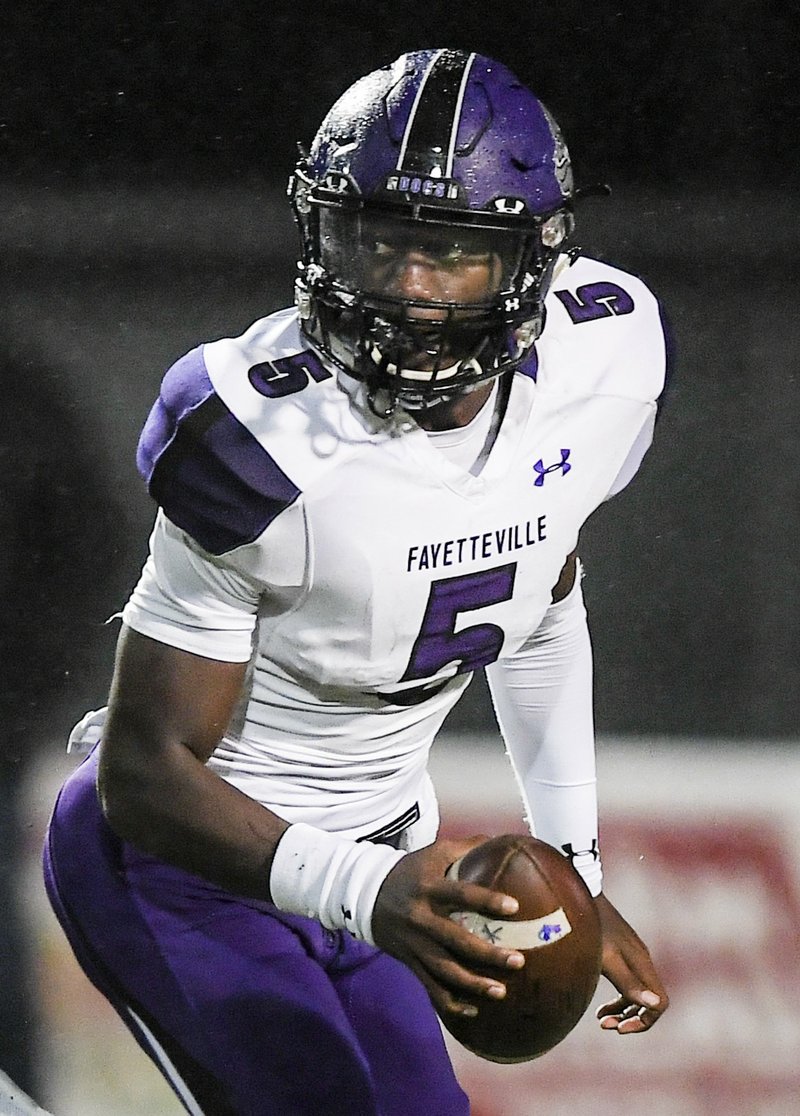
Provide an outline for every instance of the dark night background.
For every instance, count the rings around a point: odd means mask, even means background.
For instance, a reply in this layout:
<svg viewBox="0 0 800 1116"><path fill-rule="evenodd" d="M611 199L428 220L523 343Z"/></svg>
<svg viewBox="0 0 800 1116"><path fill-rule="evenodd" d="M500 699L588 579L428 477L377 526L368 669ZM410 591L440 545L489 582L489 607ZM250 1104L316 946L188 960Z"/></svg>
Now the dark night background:
<svg viewBox="0 0 800 1116"><path fill-rule="evenodd" d="M13 848L24 825L11 804L34 752L58 748L73 719L104 700L116 630L103 622L120 607L143 561L152 511L132 461L138 432L166 365L201 340L242 331L253 319L290 301L296 241L283 191L298 139L307 144L332 100L361 74L421 45L476 49L506 62L548 104L566 133L579 183L610 182L612 198L587 201L579 214L579 243L646 277L665 302L677 346L676 379L653 450L633 488L598 513L585 532L583 549L597 660L597 721L601 734L794 742L800 721L797 503L800 454L796 434L800 128L797 7L780 2L503 4L219 3L126 2L55 4L36 0L0 14L0 155L3 420L2 561L5 744L2 759L4 848ZM25 979L11 914L8 942L1 941L0 1066L35 1091L29 1039L35 1024L12 990ZM479 679L450 722L453 728L493 730Z"/></svg>

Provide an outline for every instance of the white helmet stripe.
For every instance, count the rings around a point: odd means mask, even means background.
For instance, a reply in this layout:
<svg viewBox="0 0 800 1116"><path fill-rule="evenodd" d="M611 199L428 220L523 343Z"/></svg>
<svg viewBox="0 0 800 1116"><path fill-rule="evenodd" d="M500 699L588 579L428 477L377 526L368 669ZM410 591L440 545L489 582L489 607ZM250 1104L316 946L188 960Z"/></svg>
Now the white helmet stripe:
<svg viewBox="0 0 800 1116"><path fill-rule="evenodd" d="M463 73L455 112L454 112L445 171L445 177L452 177L454 156L464 98L472 66L476 56L473 51L469 56Z"/></svg>
<svg viewBox="0 0 800 1116"><path fill-rule="evenodd" d="M441 57L444 52L443 50L438 50L431 60L419 86L406 126L403 137L397 163L397 169L399 170L403 167L409 140L413 127L417 111L428 79L436 63Z"/></svg>

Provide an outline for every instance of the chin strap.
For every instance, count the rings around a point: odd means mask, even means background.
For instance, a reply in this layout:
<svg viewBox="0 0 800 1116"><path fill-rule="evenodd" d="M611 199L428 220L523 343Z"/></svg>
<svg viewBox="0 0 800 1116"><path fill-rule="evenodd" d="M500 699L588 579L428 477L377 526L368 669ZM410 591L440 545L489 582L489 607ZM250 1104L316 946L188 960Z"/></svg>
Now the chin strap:
<svg viewBox="0 0 800 1116"><path fill-rule="evenodd" d="M387 392L389 400L389 405L383 409L379 408L376 403L376 394L384 389L373 387L368 391L367 398L368 406L373 415L380 419L388 419L395 413L398 403L398 397Z"/></svg>

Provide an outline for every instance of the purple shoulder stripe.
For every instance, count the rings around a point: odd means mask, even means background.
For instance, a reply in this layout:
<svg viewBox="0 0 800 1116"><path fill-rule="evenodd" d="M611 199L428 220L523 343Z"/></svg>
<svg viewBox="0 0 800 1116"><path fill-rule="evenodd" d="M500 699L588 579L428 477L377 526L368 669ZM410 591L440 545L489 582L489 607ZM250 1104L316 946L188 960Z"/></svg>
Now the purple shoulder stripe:
<svg viewBox="0 0 800 1116"><path fill-rule="evenodd" d="M141 434L137 450L137 466L141 474L149 484L155 466L161 454L174 439L180 425L192 411L201 406L204 401L214 395L214 390L205 368L201 346L192 350L173 364L166 373L161 384L159 396L151 410Z"/></svg>
<svg viewBox="0 0 800 1116"><path fill-rule="evenodd" d="M538 354L534 345L518 367L518 371L532 379L535 383L537 381L538 371Z"/></svg>
<svg viewBox="0 0 800 1116"><path fill-rule="evenodd" d="M300 491L244 425L232 414L214 391L199 346L178 361L166 372L159 395L142 430L137 452L137 465L152 495L172 521L212 554L222 554L257 538L272 521L299 496Z"/></svg>

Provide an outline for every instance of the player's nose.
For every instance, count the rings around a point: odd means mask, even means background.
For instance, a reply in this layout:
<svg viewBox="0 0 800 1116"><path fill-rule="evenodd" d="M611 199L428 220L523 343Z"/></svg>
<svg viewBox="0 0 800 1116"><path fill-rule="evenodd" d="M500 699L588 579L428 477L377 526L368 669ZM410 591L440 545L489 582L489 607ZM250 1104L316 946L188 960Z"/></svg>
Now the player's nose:
<svg viewBox="0 0 800 1116"><path fill-rule="evenodd" d="M446 294L444 279L435 259L419 251L408 251L395 265L391 281L391 293L399 297L429 301L440 301Z"/></svg>

